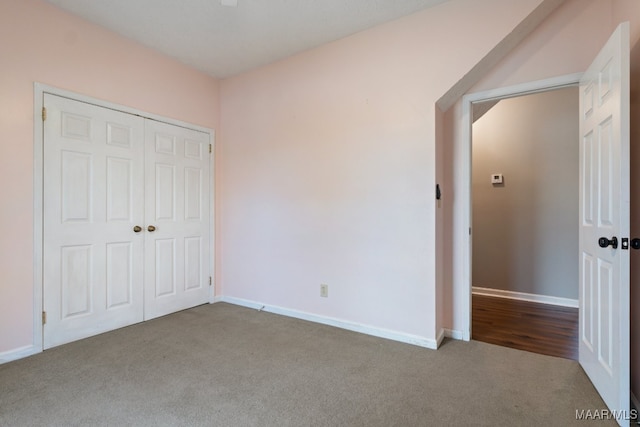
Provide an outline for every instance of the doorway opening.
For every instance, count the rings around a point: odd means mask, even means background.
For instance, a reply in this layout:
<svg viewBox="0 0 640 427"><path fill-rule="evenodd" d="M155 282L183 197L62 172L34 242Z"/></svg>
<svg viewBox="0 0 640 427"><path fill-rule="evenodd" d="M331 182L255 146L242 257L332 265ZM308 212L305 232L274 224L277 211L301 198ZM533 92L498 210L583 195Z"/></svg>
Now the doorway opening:
<svg viewBox="0 0 640 427"><path fill-rule="evenodd" d="M470 220L472 232L470 270L472 339L534 352L573 359L578 359L578 207L579 170L578 90L575 84L527 93L519 93L472 103L470 196L472 216Z"/></svg>
<svg viewBox="0 0 640 427"><path fill-rule="evenodd" d="M454 163L461 167L457 176L458 206L462 207L458 214L454 211L454 238L460 246L453 251L454 281L460 284L461 335L464 340L471 339L472 277L471 139L473 103L505 98L579 84L580 91L578 116L580 133L579 178L579 341L579 363L586 373L610 410L628 411L630 398L629 387L630 348L629 299L629 226L630 182L629 149L630 131L629 44L629 24L625 22L619 25L584 73L572 76L566 76L463 96L460 137L455 137Z"/></svg>

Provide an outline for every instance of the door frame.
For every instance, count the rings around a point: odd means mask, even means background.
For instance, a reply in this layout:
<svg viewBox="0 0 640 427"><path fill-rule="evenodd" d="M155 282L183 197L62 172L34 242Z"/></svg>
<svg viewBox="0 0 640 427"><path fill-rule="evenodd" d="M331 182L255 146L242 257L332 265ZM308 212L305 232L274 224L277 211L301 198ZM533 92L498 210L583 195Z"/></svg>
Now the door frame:
<svg viewBox="0 0 640 427"><path fill-rule="evenodd" d="M210 187L209 198L210 211L209 224L210 229L209 236L210 241L209 274L213 279L215 272L215 158L215 131L212 129L147 112L130 107L44 84L35 81L34 86L34 104L33 171L33 188L34 192L33 205L33 257L34 261L33 274L33 348L31 354L43 352L44 329L42 320L44 291L43 262L43 256L44 234L43 230L44 162L44 130L42 117L44 94L47 93L149 119L209 134L209 142L212 148L209 163L210 170L209 183ZM213 303L215 298L215 287L212 282L209 291L209 303Z"/></svg>
<svg viewBox="0 0 640 427"><path fill-rule="evenodd" d="M461 296L456 305L455 309L461 322L461 329L457 334L465 341L470 341L472 330L472 236L472 147L473 103L499 100L549 91L569 87L577 87L583 73L576 73L494 89L464 95L462 99L462 117L460 123L460 137L457 141L460 155L454 160L454 169L461 170L460 198L462 218L454 218L453 232L454 236L458 236L457 243L460 250L453 250L453 266L461 266L462 275L454 275L454 292Z"/></svg>

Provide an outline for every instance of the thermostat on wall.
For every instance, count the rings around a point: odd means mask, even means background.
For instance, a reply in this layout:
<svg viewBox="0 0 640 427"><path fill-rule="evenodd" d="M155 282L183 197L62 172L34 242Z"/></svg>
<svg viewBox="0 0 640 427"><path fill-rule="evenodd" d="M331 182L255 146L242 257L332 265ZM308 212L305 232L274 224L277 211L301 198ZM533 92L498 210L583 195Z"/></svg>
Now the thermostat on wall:
<svg viewBox="0 0 640 427"><path fill-rule="evenodd" d="M492 174L491 177L491 183L494 184L502 184L503 182L503 175L501 174Z"/></svg>

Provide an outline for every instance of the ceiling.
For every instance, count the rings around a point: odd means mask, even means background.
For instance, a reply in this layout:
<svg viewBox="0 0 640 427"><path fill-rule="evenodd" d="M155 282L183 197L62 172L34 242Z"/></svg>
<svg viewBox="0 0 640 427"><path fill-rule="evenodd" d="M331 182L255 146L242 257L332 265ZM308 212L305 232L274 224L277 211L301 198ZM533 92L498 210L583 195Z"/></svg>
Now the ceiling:
<svg viewBox="0 0 640 427"><path fill-rule="evenodd" d="M235 3L233 0L45 0L81 17L154 49L217 78L225 78L344 37L374 26L450 0L237 0L237 7L222 6L222 3Z"/></svg>

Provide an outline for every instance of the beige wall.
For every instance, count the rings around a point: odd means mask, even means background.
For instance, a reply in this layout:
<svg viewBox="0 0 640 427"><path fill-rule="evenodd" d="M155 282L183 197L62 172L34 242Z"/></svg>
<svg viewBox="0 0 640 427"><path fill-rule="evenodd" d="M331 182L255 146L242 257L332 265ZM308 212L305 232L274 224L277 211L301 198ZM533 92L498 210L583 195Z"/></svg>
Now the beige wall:
<svg viewBox="0 0 640 427"><path fill-rule="evenodd" d="M472 286L573 299L578 300L578 144L579 138L576 112L578 108L578 89L573 87L554 91L502 100L473 125L472 161L473 263ZM503 173L504 185L492 185L489 176L495 173Z"/></svg>
<svg viewBox="0 0 640 427"><path fill-rule="evenodd" d="M33 203L34 121L34 82L38 82L168 117L215 129L218 125L218 81L143 47L70 15L40 0L0 1L0 56L2 64L0 72L0 182L0 260L0 354L34 346L33 326L34 312Z"/></svg>

